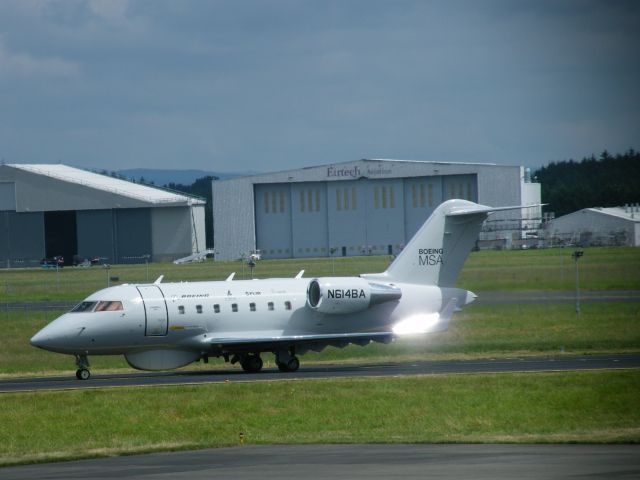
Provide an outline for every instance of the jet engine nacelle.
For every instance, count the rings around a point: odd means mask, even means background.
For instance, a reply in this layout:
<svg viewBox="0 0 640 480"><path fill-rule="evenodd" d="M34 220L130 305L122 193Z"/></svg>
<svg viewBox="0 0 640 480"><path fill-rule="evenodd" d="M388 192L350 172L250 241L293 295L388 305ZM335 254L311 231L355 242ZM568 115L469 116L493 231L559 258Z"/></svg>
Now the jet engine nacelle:
<svg viewBox="0 0 640 480"><path fill-rule="evenodd" d="M373 283L359 277L322 277L311 281L307 289L307 302L310 308L322 313L331 314L343 314L360 312L368 308L372 305L398 299L402 296L399 288L393 285Z"/></svg>

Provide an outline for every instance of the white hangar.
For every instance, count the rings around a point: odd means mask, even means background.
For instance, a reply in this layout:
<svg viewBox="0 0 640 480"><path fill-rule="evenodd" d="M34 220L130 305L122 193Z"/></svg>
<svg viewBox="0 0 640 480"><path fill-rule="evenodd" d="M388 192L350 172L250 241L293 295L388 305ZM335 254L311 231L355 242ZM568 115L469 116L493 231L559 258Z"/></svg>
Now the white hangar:
<svg viewBox="0 0 640 480"><path fill-rule="evenodd" d="M214 244L216 258L224 260L236 259L254 250L260 250L264 258L278 258L395 254L401 249L438 205L447 199L461 198L492 206L531 205L540 204L540 185L530 181L524 167L477 163L457 163L376 159L365 159L356 161L324 165L212 182L213 196ZM497 218L517 216L517 232L507 232L507 235L520 234L523 229L522 225L542 216L539 207L512 213L495 214Z"/></svg>
<svg viewBox="0 0 640 480"><path fill-rule="evenodd" d="M546 241L548 246L568 244L586 246L613 245L640 246L640 205L627 205L623 207L604 207L587 208L553 219L545 224L545 231Z"/></svg>
<svg viewBox="0 0 640 480"><path fill-rule="evenodd" d="M59 164L2 164L0 170L0 267L35 266L41 259L63 256L67 265L75 258L100 258L103 263L139 263L148 258L152 261L167 261L205 250L204 200Z"/></svg>

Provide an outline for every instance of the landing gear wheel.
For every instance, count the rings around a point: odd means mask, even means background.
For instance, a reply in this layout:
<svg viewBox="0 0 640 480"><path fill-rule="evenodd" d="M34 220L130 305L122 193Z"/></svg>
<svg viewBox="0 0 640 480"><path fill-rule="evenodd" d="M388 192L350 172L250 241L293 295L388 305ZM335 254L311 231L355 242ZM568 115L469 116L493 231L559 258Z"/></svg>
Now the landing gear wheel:
<svg viewBox="0 0 640 480"><path fill-rule="evenodd" d="M257 373L262 369L263 365L263 361L259 355L246 355L240 362L242 367L245 372L250 373Z"/></svg>
<svg viewBox="0 0 640 480"><path fill-rule="evenodd" d="M287 362L282 363L278 363L278 367L281 372L294 372L298 370L300 365L300 363L297 357L295 356L291 356Z"/></svg>
<svg viewBox="0 0 640 480"><path fill-rule="evenodd" d="M79 380L88 380L90 377L90 371L88 370L89 362L87 356L83 354L78 354L75 356L76 362L76 366L79 368L76 372L76 378Z"/></svg>

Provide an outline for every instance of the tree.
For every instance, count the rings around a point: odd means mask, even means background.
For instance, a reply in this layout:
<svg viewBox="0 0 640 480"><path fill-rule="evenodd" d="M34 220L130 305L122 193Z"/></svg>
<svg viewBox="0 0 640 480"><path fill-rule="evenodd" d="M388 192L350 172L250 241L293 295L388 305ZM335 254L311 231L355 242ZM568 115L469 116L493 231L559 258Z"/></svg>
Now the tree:
<svg viewBox="0 0 640 480"><path fill-rule="evenodd" d="M633 149L629 149L626 153L613 156L605 149L597 159L593 156L583 158L579 163L571 159L558 162L552 162L548 165L537 170L534 175L541 184L543 203L548 203L544 210L554 212L558 217L584 208L595 207L606 207L619 206L640 201L640 154Z"/></svg>

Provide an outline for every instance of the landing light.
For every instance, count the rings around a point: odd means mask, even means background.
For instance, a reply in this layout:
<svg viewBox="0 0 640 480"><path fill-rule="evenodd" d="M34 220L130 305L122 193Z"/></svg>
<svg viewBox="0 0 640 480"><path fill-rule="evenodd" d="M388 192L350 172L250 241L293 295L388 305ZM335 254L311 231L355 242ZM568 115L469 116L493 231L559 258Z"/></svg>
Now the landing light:
<svg viewBox="0 0 640 480"><path fill-rule="evenodd" d="M396 335L401 335L422 334L430 331L439 324L440 318L438 313L433 313L429 314L417 314L400 321L391 328Z"/></svg>

